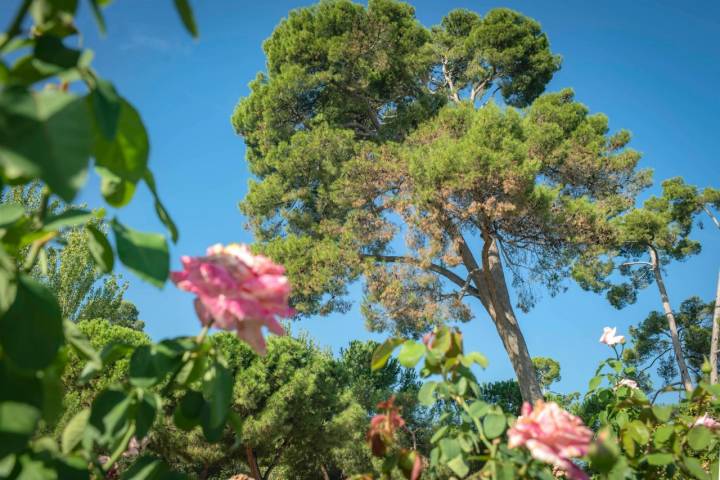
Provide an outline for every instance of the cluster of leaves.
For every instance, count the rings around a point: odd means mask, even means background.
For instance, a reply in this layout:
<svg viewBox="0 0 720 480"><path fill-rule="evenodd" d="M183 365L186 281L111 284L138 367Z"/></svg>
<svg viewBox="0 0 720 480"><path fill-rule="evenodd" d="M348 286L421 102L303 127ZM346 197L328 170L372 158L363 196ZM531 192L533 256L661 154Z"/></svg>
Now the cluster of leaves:
<svg viewBox="0 0 720 480"><path fill-rule="evenodd" d="M718 459L717 450L720 445L720 435L713 423L705 424L697 420L704 416L715 417L720 413L720 387L701 380L691 394L678 404L656 404L657 395L650 400L641 389L621 381L637 375L635 367L626 364L619 358L605 360L599 365L596 376L591 379L586 397L590 397L596 408L591 418L592 426L598 430L597 440L589 455L591 471L603 479L648 478L709 480L716 477L718 470Z"/></svg>
<svg viewBox="0 0 720 480"><path fill-rule="evenodd" d="M148 169L149 139L139 113L110 83L91 68L92 51L71 45L80 35L73 20L80 3L76 0L23 0L18 6L7 30L0 36L0 186L21 189L43 185L34 205L9 200L4 192L0 212L0 384L0 476L4 478L89 478L91 471L100 477L111 472L132 438L146 436L163 404L162 391L155 388L164 381L166 389L193 384L204 390L193 397L202 417L177 415L184 420L201 423L209 438L229 418L228 375L223 359L204 338L171 340L152 345L111 344L98 353L73 321L118 298L118 285L113 291L89 293L101 273L112 272L116 256L127 269L160 288L169 274L169 253L165 235L134 230L114 217L107 222L115 240L112 246L104 227L105 210L68 207L59 210L53 207L60 201L71 204L86 181L91 162L100 178L102 196L109 207L121 208L130 202L138 185L143 181L152 194L158 219L166 226L173 241L177 241L177 229L160 199L152 172ZM110 365L118 355L131 353L128 378L103 390L67 422L59 441L41 433L51 431L63 414L63 380L69 359L75 355L85 365L77 380L82 384ZM170 478L169 470L153 458L142 458L126 472L126 478ZM176 0L175 4L185 25L196 34L188 0ZM93 264L67 250L71 262L58 261L65 249L84 242ZM106 29L102 11L107 0L87 1L102 32ZM73 272L66 275L55 268L84 268L82 285L63 285L63 278L77 278ZM60 300L56 294L68 293Z"/></svg>
<svg viewBox="0 0 720 480"><path fill-rule="evenodd" d="M711 420L720 413L720 387L701 380L692 394L678 404L658 405L628 379L637 378L638 372L632 364L625 364L619 351L616 357L602 361L590 383L582 407L574 406L596 433L587 456L580 458L590 478L613 480L636 478L687 479L710 480L718 469L717 449L720 444L720 426ZM415 366L424 359L420 367L421 376L429 378L419 390L418 399L425 405L437 405L441 413L435 421L429 457L423 459L423 478L553 479L557 473L551 467L532 458L524 449L508 448L506 432L515 420L515 415L504 413L500 406L482 401L483 390L471 370L473 363L484 368L487 364L485 357L477 353L464 354L461 332L445 327L438 327L423 343L394 337L378 347L374 354L372 368L381 368L399 346L398 360L405 366ZM385 476L396 469L408 478L407 468L416 453L389 442L394 448L383 450ZM705 424L702 419L706 414L710 420ZM438 375L439 380L429 379ZM357 478L373 478L367 475Z"/></svg>
<svg viewBox="0 0 720 480"><path fill-rule="evenodd" d="M427 471L422 475L432 478L484 478L501 479L528 478L553 478L550 467L532 460L525 450L508 448L505 436L507 428L514 422L515 416L503 412L502 408L482 400L482 390L472 370L473 366L487 367L487 358L479 352L464 352L462 335L458 330L443 326L437 328L421 342L394 337L379 346L373 357L372 369L381 368L399 346L398 361L406 367L415 367L424 359L419 374L426 379L418 393L420 403L427 406L439 405L441 413L434 424L435 431L431 439L431 448L428 458L423 461ZM400 454L392 450L384 465L387 474L396 467L405 472L412 451L400 449Z"/></svg>

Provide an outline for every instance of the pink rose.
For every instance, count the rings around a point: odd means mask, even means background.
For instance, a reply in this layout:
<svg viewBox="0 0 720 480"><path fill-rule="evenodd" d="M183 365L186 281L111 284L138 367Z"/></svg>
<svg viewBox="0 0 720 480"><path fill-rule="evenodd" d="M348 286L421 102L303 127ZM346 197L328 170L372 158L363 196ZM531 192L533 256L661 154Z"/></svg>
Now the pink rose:
<svg viewBox="0 0 720 480"><path fill-rule="evenodd" d="M294 310L288 306L290 286L283 267L274 263L267 257L260 255L253 255L245 245L233 244L225 246L217 244L208 248L206 257L182 256L183 271L171 272L171 279L179 288L196 294L195 307L202 324L207 326L211 321L213 326L227 330L233 330L256 351L261 354L265 354L266 346L261 327L265 326L273 333L281 335L285 332L276 317L288 317L294 314Z"/></svg>
<svg viewBox="0 0 720 480"><path fill-rule="evenodd" d="M632 389L637 389L639 388L637 382L633 380L625 378L625 379L620 380L617 384L615 388L621 387L624 386L628 387Z"/></svg>
<svg viewBox="0 0 720 480"><path fill-rule="evenodd" d="M586 455L592 438L592 433L583 423L581 419L564 410L560 406L553 402L546 403L539 399L535 404L534 410L527 401L522 408L522 414L508 431L508 447L513 448L521 446L528 448L533 458L552 465L565 472L568 478L575 480L585 480L589 477L570 460L574 457L580 457Z"/></svg>
<svg viewBox="0 0 720 480"><path fill-rule="evenodd" d="M621 335L616 336L617 328L604 327L602 336L600 337L599 342L611 346L618 344L622 344L625 343L625 337Z"/></svg>
<svg viewBox="0 0 720 480"><path fill-rule="evenodd" d="M706 413L702 417L698 417L692 426L704 426L712 430L720 428L720 423Z"/></svg>

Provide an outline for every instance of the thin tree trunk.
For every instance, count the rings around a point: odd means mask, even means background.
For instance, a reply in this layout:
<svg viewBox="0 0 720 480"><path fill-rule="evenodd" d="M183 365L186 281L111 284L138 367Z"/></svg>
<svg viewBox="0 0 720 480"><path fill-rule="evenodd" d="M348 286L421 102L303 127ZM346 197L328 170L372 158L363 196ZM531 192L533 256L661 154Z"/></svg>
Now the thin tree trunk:
<svg viewBox="0 0 720 480"><path fill-rule="evenodd" d="M720 221L712 212L707 206L703 206L704 211L708 214L716 226L716 227L720 228Z"/></svg>
<svg viewBox="0 0 720 480"><path fill-rule="evenodd" d="M512 307L502 267L495 242L491 239L484 244L488 247L483 256L483 269L479 267L471 251L462 236L458 234L457 238L463 263L472 276L482 303L495 325L516 375L523 400L532 404L537 400L543 399L542 390L539 384L529 352Z"/></svg>
<svg viewBox="0 0 720 480"><path fill-rule="evenodd" d="M248 464L251 470L252 476L257 480L264 480L260 472L254 452L251 446L247 444L246 449L246 455Z"/></svg>
<svg viewBox="0 0 720 480"><path fill-rule="evenodd" d="M718 381L718 356L720 332L720 273L719 271L714 309L711 340L710 357L711 370L710 377L710 383L715 385Z"/></svg>
<svg viewBox="0 0 720 480"><path fill-rule="evenodd" d="M330 480L330 477L324 465L322 465L320 466L323 479L324 480Z"/></svg>
<svg viewBox="0 0 720 480"><path fill-rule="evenodd" d="M657 252L654 247L650 246L649 250L651 261L653 271L660 295L665 315L667 319L670 331L673 348L679 368L682 382L687 392L693 391L692 382L683 355L675 318L664 283L660 269L660 264Z"/></svg>

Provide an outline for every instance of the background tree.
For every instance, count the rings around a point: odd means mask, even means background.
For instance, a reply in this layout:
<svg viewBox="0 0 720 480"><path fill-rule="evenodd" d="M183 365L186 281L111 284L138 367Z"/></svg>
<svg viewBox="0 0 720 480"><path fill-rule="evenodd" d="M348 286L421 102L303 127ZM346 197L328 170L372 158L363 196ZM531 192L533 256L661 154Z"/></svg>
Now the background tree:
<svg viewBox="0 0 720 480"><path fill-rule="evenodd" d="M544 392L547 391L551 384L561 380L561 371L559 362L549 357L533 357L533 362L538 380Z"/></svg>
<svg viewBox="0 0 720 480"><path fill-rule="evenodd" d="M81 227L68 227L63 229L58 237L41 252L39 262L31 272L33 276L45 284L57 297L64 318L74 321L102 318L116 324L139 330L144 329L144 323L139 318L139 311L133 303L123 299L129 285L117 274L106 274L100 271L95 264L91 254L85 230ZM5 188L2 192L1 201L16 203L24 206L27 211L36 212L41 206L41 185L37 182L24 186ZM49 214L58 215L75 207L66 204L59 200L54 200L47 208ZM95 219L91 224L105 233L108 226Z"/></svg>
<svg viewBox="0 0 720 480"><path fill-rule="evenodd" d="M660 312L651 312L638 326L629 328L633 343L631 349L626 349L626 358L637 365L639 372L651 373L653 369L664 382L660 389L679 383L677 363L674 357L672 341L666 316ZM703 376L702 366L710 350L714 302L705 303L699 297L691 297L681 303L675 315L680 345L689 370L697 381Z"/></svg>
<svg viewBox="0 0 720 480"><path fill-rule="evenodd" d="M641 208L636 208L612 220L615 230L614 239L608 245L612 248L592 252L596 257L581 263L582 267L574 272L582 287L598 291L607 290L609 302L618 308L635 301L638 290L647 286L654 281L657 286L667 323L674 354L684 388L688 391L692 390L693 385L684 356L676 320L663 277L663 267L672 260L681 261L700 252L701 246L699 242L690 238L697 216L703 209L705 202L695 186L688 185L680 178L673 178L662 182L662 195L649 198ZM627 277L628 281L618 284L611 283L608 278L615 270ZM713 189L706 189L707 194L711 196Z"/></svg>
<svg viewBox="0 0 720 480"><path fill-rule="evenodd" d="M415 20L413 9L402 2L374 0L365 8L347 1L331 1L291 12L264 44L268 69L251 83L251 94L238 103L232 123L245 140L250 171L260 179L252 182L240 209L248 216L265 253L285 264L298 289L293 302L302 315L347 309L346 286L361 277L365 280L363 311L371 328L416 336L438 322L472 318L465 296L478 299L495 324L516 373L525 400L543 397L512 303L506 274L511 274L522 308L530 308L535 298L530 285L544 285L555 294L572 261L588 244L604 240L606 220L633 205L636 190L647 183L647 175L634 172L639 155L625 148L630 138L626 131L609 136L606 117L591 114L566 91L537 98L559 64L537 22L510 10L495 10L482 17L466 11L453 11L431 33ZM496 89L507 107L486 103Z"/></svg>

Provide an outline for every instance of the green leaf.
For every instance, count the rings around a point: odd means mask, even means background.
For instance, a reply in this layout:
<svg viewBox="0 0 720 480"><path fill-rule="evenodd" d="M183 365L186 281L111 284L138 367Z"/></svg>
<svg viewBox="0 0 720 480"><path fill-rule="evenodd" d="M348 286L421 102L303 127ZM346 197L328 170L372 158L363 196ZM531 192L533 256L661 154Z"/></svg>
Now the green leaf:
<svg viewBox="0 0 720 480"><path fill-rule="evenodd" d="M692 428L690 430L687 437L689 446L696 451L702 451L706 449L710 444L712 440L712 435L710 430L704 426L700 425Z"/></svg>
<svg viewBox="0 0 720 480"><path fill-rule="evenodd" d="M671 425L660 425L655 431L653 437L653 442L656 447L662 445L670 439L674 432L674 427Z"/></svg>
<svg viewBox="0 0 720 480"><path fill-rule="evenodd" d="M101 272L105 273L109 273L113 270L114 262L114 254L111 246L104 233L102 232L96 227L92 225L86 225L85 229L86 229L88 244L87 243L88 249L96 265Z"/></svg>
<svg viewBox="0 0 720 480"><path fill-rule="evenodd" d="M121 476L121 480L178 480L187 478L185 475L173 472L171 472L167 465L162 460L146 456L142 456L135 461Z"/></svg>
<svg viewBox="0 0 720 480"><path fill-rule="evenodd" d="M3 349L3 353L21 368L32 370L42 370L51 364L64 340L63 324L60 307L51 291L37 281L26 275L21 275L18 280L17 291L15 300L7 312L0 319L0 344Z"/></svg>
<svg viewBox="0 0 720 480"><path fill-rule="evenodd" d="M443 355L448 351L451 345L451 334L450 330L446 327L441 327L437 332L432 342L432 346L431 350L436 353Z"/></svg>
<svg viewBox="0 0 720 480"><path fill-rule="evenodd" d="M159 234L139 232L123 225L114 219L111 225L115 235L118 256L121 262L130 270L144 280L159 288L163 286L169 274L169 255L167 242L164 236Z"/></svg>
<svg viewBox="0 0 720 480"><path fill-rule="evenodd" d="M95 87L91 92L88 97L93 114L94 122L96 129L96 136L98 132L111 142L115 138L122 109L122 100L112 83L106 80L99 78L95 78Z"/></svg>
<svg viewBox="0 0 720 480"><path fill-rule="evenodd" d="M106 168L97 165L94 170L99 174L101 181L101 193L106 201L113 207L120 208L128 204L132 199L136 190L136 184L126 180L115 174Z"/></svg>
<svg viewBox="0 0 720 480"><path fill-rule="evenodd" d="M405 341L402 338L392 337L380 345L374 350L371 361L371 370L375 371L384 367L395 349Z"/></svg>
<svg viewBox="0 0 720 480"><path fill-rule="evenodd" d="M461 449L456 439L452 438L445 438L439 441L439 446L442 453L442 457L448 460L456 457L461 454Z"/></svg>
<svg viewBox="0 0 720 480"><path fill-rule="evenodd" d="M175 6L178 13L179 14L183 24L188 32L191 34L193 38L198 38L198 31L193 12L188 0L174 0Z"/></svg>
<svg viewBox="0 0 720 480"><path fill-rule="evenodd" d="M136 438L144 438L148 433L154 424L158 411L160 411L162 403L161 397L156 393L143 390L138 390L139 397L134 406L135 412L134 416L136 429L135 434Z"/></svg>
<svg viewBox="0 0 720 480"><path fill-rule="evenodd" d="M589 391L594 391L600 384L602 380L602 377L598 375L598 376L593 377L589 382L589 386L588 387Z"/></svg>
<svg viewBox="0 0 720 480"><path fill-rule="evenodd" d="M37 60L57 66L63 69L69 69L77 66L82 53L78 50L69 48L65 46L60 38L52 35L41 35L36 39L34 51L34 56Z"/></svg>
<svg viewBox="0 0 720 480"><path fill-rule="evenodd" d="M17 291L17 275L15 261L7 255L0 246L0 317L11 307L15 299Z"/></svg>
<svg viewBox="0 0 720 480"><path fill-rule="evenodd" d="M646 456L645 458L647 462L651 465L656 466L660 466L667 465L673 463L674 459L673 455L669 453L654 453Z"/></svg>
<svg viewBox="0 0 720 480"><path fill-rule="evenodd" d="M96 215L87 210L71 208L59 214L50 216L48 218L43 226L44 230L57 230L64 227L73 227L84 224L96 216Z"/></svg>
<svg viewBox="0 0 720 480"><path fill-rule="evenodd" d="M664 423L669 421L673 410L671 406L652 406L652 412L659 422Z"/></svg>
<svg viewBox="0 0 720 480"><path fill-rule="evenodd" d="M462 456L463 455L458 455L447 463L447 466L457 475L461 478L466 476L469 472L469 468Z"/></svg>
<svg viewBox="0 0 720 480"><path fill-rule="evenodd" d="M404 342L400 350L398 357L399 362L405 367L410 368L414 368L425 353L426 348L424 344L416 342L412 340L409 340Z"/></svg>
<svg viewBox="0 0 720 480"><path fill-rule="evenodd" d="M124 392L117 390L110 389L100 392L93 402L89 422L92 426L96 428L99 435L98 441L104 445L108 445L125 432L129 421L129 411L133 400Z"/></svg>
<svg viewBox="0 0 720 480"><path fill-rule="evenodd" d="M435 402L435 398L434 393L438 384L432 380L427 382L423 383L418 392L418 399L422 405L428 407L432 406Z"/></svg>
<svg viewBox="0 0 720 480"><path fill-rule="evenodd" d="M40 178L45 181L52 191L64 200L70 203L85 182L88 162L91 149L91 125L83 99L73 94L57 90L46 90L31 93L23 89L9 88L0 93L0 122L3 126L0 130L0 164L4 167L6 176L11 179L32 178Z"/></svg>
<svg viewBox="0 0 720 480"><path fill-rule="evenodd" d="M174 422L177 427L185 431L189 431L200 424L201 415L205 401L200 393L189 389L182 398L176 408L174 414Z"/></svg>
<svg viewBox="0 0 720 480"><path fill-rule="evenodd" d="M129 369L129 379L131 384L137 387L147 388L157 384L178 367L181 360L180 356L158 345L144 345L136 348L130 360Z"/></svg>
<svg viewBox="0 0 720 480"><path fill-rule="evenodd" d="M139 114L131 104L121 98L120 112L117 124L117 130L113 139L107 139L102 132L96 132L93 152L98 166L103 167L122 179L134 184L143 178L147 167L149 152L149 143L146 130Z"/></svg>
<svg viewBox="0 0 720 480"><path fill-rule="evenodd" d="M469 368L473 363L478 364L481 368L486 369L489 363L486 356L478 352L470 352L462 357L462 361L463 365Z"/></svg>
<svg viewBox="0 0 720 480"><path fill-rule="evenodd" d="M161 222L163 223L170 233L173 243L178 242L179 235L177 227L159 198L154 177L150 170L147 170L144 178L153 196L156 213Z"/></svg>
<svg viewBox="0 0 720 480"><path fill-rule="evenodd" d="M79 357L93 363L96 368L102 368L102 360L99 353L93 348L85 334L79 329L75 323L68 320L64 320L63 323L66 341L75 349Z"/></svg>
<svg viewBox="0 0 720 480"><path fill-rule="evenodd" d="M472 403L471 403L468 409L471 417L476 418L480 418L487 414L490 409L490 405L483 401L478 400Z"/></svg>
<svg viewBox="0 0 720 480"><path fill-rule="evenodd" d="M90 5L93 16L98 27L100 31L103 35L107 33L106 23L103 14L101 10L101 5L103 2L99 0L89 0Z"/></svg>
<svg viewBox="0 0 720 480"><path fill-rule="evenodd" d="M102 360L102 366L106 366L120 358L130 355L134 352L134 346L120 342L112 342L104 346L100 353L100 356ZM102 369L93 364L88 363L82 371L78 380L82 385L88 381Z"/></svg>
<svg viewBox="0 0 720 480"><path fill-rule="evenodd" d="M61 443L62 452L66 455L73 451L78 444L82 441L90 416L90 408L85 408L73 416L71 420L67 424L62 432Z"/></svg>
<svg viewBox="0 0 720 480"><path fill-rule="evenodd" d="M232 395L234 379L229 370L222 364L216 361L211 368L206 374L203 380L203 395L208 404L209 412L209 416L206 421L208 429L213 430L224 425L227 417L232 399Z"/></svg>
<svg viewBox="0 0 720 480"><path fill-rule="evenodd" d="M449 426L445 425L441 427L432 435L430 442L433 444L437 443L438 441L444 437L447 432L449 428Z"/></svg>
<svg viewBox="0 0 720 480"><path fill-rule="evenodd" d="M24 403L9 401L2 401L0 404L0 458L10 453L18 451L26 447L27 443L33 435L41 416L40 410L31 405Z"/></svg>
<svg viewBox="0 0 720 480"><path fill-rule="evenodd" d="M632 437L638 445L645 445L649 440L650 435L648 430L645 424L638 420L633 420L627 427L628 431Z"/></svg>
<svg viewBox="0 0 720 480"><path fill-rule="evenodd" d="M506 419L504 415L500 414L490 413L484 417L483 422L483 430L487 438L492 439L500 436L505 431L506 423Z"/></svg>
<svg viewBox="0 0 720 480"><path fill-rule="evenodd" d="M0 228L5 228L13 224L17 221L22 218L25 212L23 206L17 203L11 203L7 202L0 205Z"/></svg>
<svg viewBox="0 0 720 480"><path fill-rule="evenodd" d="M710 476L706 473L702 466L701 462L697 459L692 457L683 457L682 461L684 466L690 473L693 477L699 480L709 480Z"/></svg>

